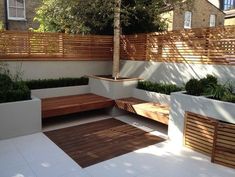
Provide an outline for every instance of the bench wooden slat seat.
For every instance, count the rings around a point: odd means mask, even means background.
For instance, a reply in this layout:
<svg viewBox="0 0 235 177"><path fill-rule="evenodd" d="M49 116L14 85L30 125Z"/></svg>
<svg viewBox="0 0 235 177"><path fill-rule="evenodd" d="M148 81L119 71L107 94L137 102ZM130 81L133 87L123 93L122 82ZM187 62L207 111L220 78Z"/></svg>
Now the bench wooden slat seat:
<svg viewBox="0 0 235 177"><path fill-rule="evenodd" d="M75 95L58 97L48 98L42 99L42 118L47 118L57 116L65 115L75 113L92 110L105 108L114 106L115 102L111 99L93 94L88 93L90 94Z"/></svg>
<svg viewBox="0 0 235 177"><path fill-rule="evenodd" d="M116 100L115 103L117 107L123 110L134 113L141 116L149 118L162 123L168 125L169 115L169 107L168 105L158 104L160 103L149 102L135 98L131 97L127 98L125 98Z"/></svg>

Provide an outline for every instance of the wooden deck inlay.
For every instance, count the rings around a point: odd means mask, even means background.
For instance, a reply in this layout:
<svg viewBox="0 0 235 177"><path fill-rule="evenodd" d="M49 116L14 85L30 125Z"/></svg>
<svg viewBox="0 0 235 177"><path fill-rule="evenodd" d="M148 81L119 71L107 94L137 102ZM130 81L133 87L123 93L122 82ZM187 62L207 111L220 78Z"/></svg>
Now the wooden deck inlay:
<svg viewBox="0 0 235 177"><path fill-rule="evenodd" d="M56 116L58 116L75 113L85 111L99 109L104 108L111 107L114 105L114 101L108 98L107 98L93 94L83 94L81 95L77 95L67 96L57 97L42 99L42 117L45 118Z"/></svg>
<svg viewBox="0 0 235 177"><path fill-rule="evenodd" d="M94 164L110 159L141 148L164 141L164 139L127 124L118 120L114 119L108 119L99 121L76 126L57 130L46 132L44 133L62 149L82 167L87 167Z"/></svg>
<svg viewBox="0 0 235 177"><path fill-rule="evenodd" d="M116 100L115 103L118 108L134 113L141 116L149 118L162 123L168 125L169 115L169 107L168 105L158 104L160 103L149 102L135 98L131 97L129 98L125 98Z"/></svg>

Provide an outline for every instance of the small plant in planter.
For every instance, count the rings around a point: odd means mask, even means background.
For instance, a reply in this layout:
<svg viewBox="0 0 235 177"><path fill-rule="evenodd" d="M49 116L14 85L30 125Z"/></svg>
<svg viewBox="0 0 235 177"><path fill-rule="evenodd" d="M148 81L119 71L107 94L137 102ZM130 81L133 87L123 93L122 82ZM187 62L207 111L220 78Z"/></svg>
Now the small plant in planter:
<svg viewBox="0 0 235 177"><path fill-rule="evenodd" d="M11 102L31 99L30 91L23 81L17 80L12 80L10 76L12 76L7 68L7 65L0 63L0 103ZM18 74L13 78L18 78L19 80L19 76Z"/></svg>
<svg viewBox="0 0 235 177"><path fill-rule="evenodd" d="M187 82L185 87L187 94L192 95L198 96L202 95L207 97L210 98L223 101L230 102L235 102L235 95L233 92L233 87L231 83L221 84L219 84L217 78L211 75L207 75L206 77L199 80L197 79L191 79Z"/></svg>

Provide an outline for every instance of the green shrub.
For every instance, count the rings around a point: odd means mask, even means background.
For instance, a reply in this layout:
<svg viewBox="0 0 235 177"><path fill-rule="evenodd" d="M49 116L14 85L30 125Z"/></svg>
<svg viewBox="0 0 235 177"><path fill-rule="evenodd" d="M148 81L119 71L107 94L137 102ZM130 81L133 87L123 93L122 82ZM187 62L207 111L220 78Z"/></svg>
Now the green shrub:
<svg viewBox="0 0 235 177"><path fill-rule="evenodd" d="M161 93L170 95L170 93L174 92L181 91L184 89L173 84L169 84L155 83L148 81L139 81L137 87L139 89L150 91L157 92L157 93Z"/></svg>
<svg viewBox="0 0 235 177"><path fill-rule="evenodd" d="M11 89L1 90L0 93L0 103L9 102L25 100L29 100L31 96L30 97L30 92L29 88L24 84L26 83L21 82L17 82L12 84L12 88Z"/></svg>
<svg viewBox="0 0 235 177"><path fill-rule="evenodd" d="M191 79L186 83L185 87L185 91L186 89L187 94L198 96L202 94L203 92L203 87L201 82L197 79Z"/></svg>
<svg viewBox="0 0 235 177"><path fill-rule="evenodd" d="M6 74L0 74L0 90L7 90L11 89L11 88L13 84L13 83L10 77Z"/></svg>
<svg viewBox="0 0 235 177"><path fill-rule="evenodd" d="M213 99L221 100L225 95L229 93L228 89L227 89L226 85L222 85L218 84L216 85L212 85L208 87L208 89L207 93L210 97L211 95Z"/></svg>
<svg viewBox="0 0 235 177"><path fill-rule="evenodd" d="M210 90L210 87L213 87L217 85L218 85L218 81L216 77L212 75L208 75L204 78L200 79L201 84L203 88L203 93L206 94L207 94L209 88Z"/></svg>
<svg viewBox="0 0 235 177"><path fill-rule="evenodd" d="M43 79L35 80L25 81L26 85L28 86L30 90L35 89L51 88L62 87L70 86L87 85L89 81L90 80L86 77L81 77L79 78L68 78L50 79Z"/></svg>
<svg viewBox="0 0 235 177"><path fill-rule="evenodd" d="M235 94L227 94L223 96L221 100L223 101L235 103Z"/></svg>

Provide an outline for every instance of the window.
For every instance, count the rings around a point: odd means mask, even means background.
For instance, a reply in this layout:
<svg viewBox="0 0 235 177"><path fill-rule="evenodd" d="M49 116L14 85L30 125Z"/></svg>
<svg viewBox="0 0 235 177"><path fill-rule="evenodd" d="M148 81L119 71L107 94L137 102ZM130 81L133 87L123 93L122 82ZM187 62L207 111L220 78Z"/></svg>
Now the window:
<svg viewBox="0 0 235 177"><path fill-rule="evenodd" d="M210 19L209 24L210 22L210 27L215 27L216 25L216 15L212 14L211 16L210 14Z"/></svg>
<svg viewBox="0 0 235 177"><path fill-rule="evenodd" d="M26 18L25 15L25 0L8 0L8 19L15 20L24 20Z"/></svg>
<svg viewBox="0 0 235 177"><path fill-rule="evenodd" d="M228 10L233 9L235 8L235 0L224 0L223 7L224 10Z"/></svg>
<svg viewBox="0 0 235 177"><path fill-rule="evenodd" d="M186 11L184 17L184 28L188 29L191 28L192 18L192 12L188 11Z"/></svg>

